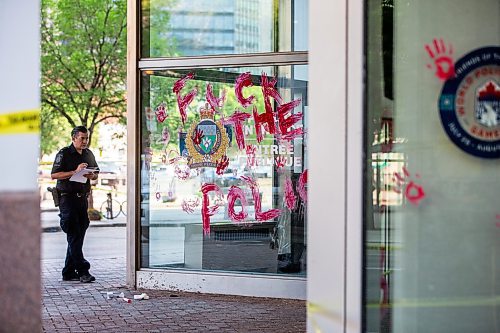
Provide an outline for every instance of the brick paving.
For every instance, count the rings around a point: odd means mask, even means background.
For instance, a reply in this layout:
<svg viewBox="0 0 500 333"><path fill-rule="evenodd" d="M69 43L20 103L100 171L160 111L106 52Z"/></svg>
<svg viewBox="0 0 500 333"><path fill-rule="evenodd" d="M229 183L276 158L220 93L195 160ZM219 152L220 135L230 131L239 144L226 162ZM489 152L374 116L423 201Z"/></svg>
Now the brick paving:
<svg viewBox="0 0 500 333"><path fill-rule="evenodd" d="M125 287L125 258L107 258L105 259L92 259L92 273L98 279L93 283L86 284L75 281L67 282L61 280L60 271L63 265L63 260L42 260L42 316L44 332L207 332L306 332L306 306L304 301L203 294L146 290L135 290ZM118 298L107 299L106 294L110 290L116 295L123 292L127 298L132 299L132 303L128 303ZM150 296L150 300L133 300L133 295L145 292Z"/></svg>

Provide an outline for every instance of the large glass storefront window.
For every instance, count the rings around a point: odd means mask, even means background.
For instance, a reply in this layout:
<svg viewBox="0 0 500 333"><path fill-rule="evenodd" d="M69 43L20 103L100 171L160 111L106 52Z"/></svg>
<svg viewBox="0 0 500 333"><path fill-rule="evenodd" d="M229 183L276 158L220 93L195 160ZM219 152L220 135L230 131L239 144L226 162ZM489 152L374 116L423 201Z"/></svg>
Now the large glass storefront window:
<svg viewBox="0 0 500 333"><path fill-rule="evenodd" d="M255 273L306 275L306 260L307 145L304 136L307 130L307 65L282 65L265 67L144 70L141 77L141 267Z"/></svg>
<svg viewBox="0 0 500 333"><path fill-rule="evenodd" d="M364 332L500 332L500 208L500 87L500 2L496 0L467 1L463 0L415 1L370 0L366 2L367 24L367 105L365 141L365 251Z"/></svg>
<svg viewBox="0 0 500 333"><path fill-rule="evenodd" d="M149 0L142 1L141 57L167 57L257 53L270 52L303 51L307 50L308 5L306 0Z"/></svg>

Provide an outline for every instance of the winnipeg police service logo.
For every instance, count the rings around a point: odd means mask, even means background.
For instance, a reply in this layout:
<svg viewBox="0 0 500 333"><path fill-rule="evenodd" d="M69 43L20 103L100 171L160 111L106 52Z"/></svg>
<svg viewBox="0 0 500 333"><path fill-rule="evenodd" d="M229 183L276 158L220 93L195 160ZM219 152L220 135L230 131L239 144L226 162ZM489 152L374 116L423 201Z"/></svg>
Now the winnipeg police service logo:
<svg viewBox="0 0 500 333"><path fill-rule="evenodd" d="M453 142L464 151L475 156L486 158L500 158L500 47L485 47L471 52L456 62L455 67L456 76L447 80L444 84L439 101L440 116L444 129Z"/></svg>
<svg viewBox="0 0 500 333"><path fill-rule="evenodd" d="M200 110L200 122L192 124L188 132L186 138L186 145L189 155L189 160L188 164L191 168L206 167L216 167L218 160L219 162L226 153L229 141L229 140L224 127L220 121L215 122L213 111L205 109Z"/></svg>

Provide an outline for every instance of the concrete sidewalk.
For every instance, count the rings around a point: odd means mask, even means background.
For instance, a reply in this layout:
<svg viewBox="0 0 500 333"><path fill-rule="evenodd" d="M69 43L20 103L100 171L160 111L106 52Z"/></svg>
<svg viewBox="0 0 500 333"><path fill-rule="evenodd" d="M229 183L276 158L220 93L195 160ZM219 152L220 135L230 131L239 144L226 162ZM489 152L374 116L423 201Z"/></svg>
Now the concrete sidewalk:
<svg viewBox="0 0 500 333"><path fill-rule="evenodd" d="M42 260L42 316L44 332L170 332L174 333L197 332L270 332L274 333L287 332L306 332L306 302L302 301L201 294L178 292L135 290L125 287L125 258L108 258L107 259L91 260L93 273L97 279L94 283L66 282L61 281L60 271L63 265L63 260ZM127 298L132 299L131 303L126 303L123 299L117 298L106 299L106 292L112 292L116 295L123 292ZM133 300L133 296L145 292L150 296L150 300Z"/></svg>

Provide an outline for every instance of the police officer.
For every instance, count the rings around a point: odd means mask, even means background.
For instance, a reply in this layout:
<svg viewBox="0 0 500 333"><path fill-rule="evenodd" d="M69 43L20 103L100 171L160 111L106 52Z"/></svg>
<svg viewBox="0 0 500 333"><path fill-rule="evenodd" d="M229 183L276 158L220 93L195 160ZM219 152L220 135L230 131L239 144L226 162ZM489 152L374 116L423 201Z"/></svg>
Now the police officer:
<svg viewBox="0 0 500 333"><path fill-rule="evenodd" d="M85 283L94 281L96 278L89 273L90 264L84 257L82 248L86 231L90 223L88 216L88 203L87 198L90 191L90 180L96 180L98 176L97 172L89 172L84 175L87 179L85 183L78 182L69 180L74 174L88 167L98 169L98 165L92 152L87 148L89 136L88 131L84 126L77 126L71 131L72 145L61 149L56 155L51 174L51 179L57 179L57 183L56 187L59 193L60 224L62 229L67 235L67 248L65 265L62 271L62 280L67 281L78 280Z"/></svg>

